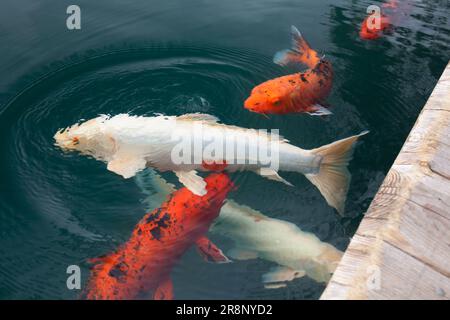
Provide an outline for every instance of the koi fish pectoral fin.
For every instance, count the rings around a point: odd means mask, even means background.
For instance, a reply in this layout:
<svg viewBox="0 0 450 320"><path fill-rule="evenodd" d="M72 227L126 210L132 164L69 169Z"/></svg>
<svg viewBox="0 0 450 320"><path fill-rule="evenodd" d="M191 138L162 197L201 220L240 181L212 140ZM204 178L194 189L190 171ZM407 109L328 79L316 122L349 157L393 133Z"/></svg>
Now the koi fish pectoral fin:
<svg viewBox="0 0 450 320"><path fill-rule="evenodd" d="M258 258L258 253L255 251L247 250L240 248L233 248L227 252L228 256L229 256L234 259L239 260L249 260Z"/></svg>
<svg viewBox="0 0 450 320"><path fill-rule="evenodd" d="M116 155L114 159L108 162L107 169L117 174L122 176L127 179L134 176L138 172L142 170L146 167L146 160L142 158L126 156L126 155L120 156L122 155Z"/></svg>
<svg viewBox="0 0 450 320"><path fill-rule="evenodd" d="M190 170L192 171L176 171L175 173L181 183L193 193L196 195L203 196L207 193L206 188L206 183L204 179L200 176L199 176L195 170Z"/></svg>
<svg viewBox="0 0 450 320"><path fill-rule="evenodd" d="M206 237L201 237L196 243L197 247L197 250L202 257L206 262L219 263L227 263L231 262L218 247L214 244Z"/></svg>
<svg viewBox="0 0 450 320"><path fill-rule="evenodd" d="M323 106L319 104L314 104L308 113L309 114L315 116L325 116L332 115L332 113L330 110Z"/></svg>
<svg viewBox="0 0 450 320"><path fill-rule="evenodd" d="M283 178L274 170L270 168L266 168L262 167L264 168L260 168L255 172L265 178L269 179L270 180L278 181L290 186L294 186L292 184Z"/></svg>
<svg viewBox="0 0 450 320"><path fill-rule="evenodd" d="M278 288L286 286L285 282L291 281L296 278L300 278L306 275L305 270L295 270L288 267L282 266L278 266L277 267L273 267L270 271L266 273L262 276L262 280L264 284L265 288Z"/></svg>
<svg viewBox="0 0 450 320"><path fill-rule="evenodd" d="M174 297L173 292L173 284L171 279L169 278L168 277L165 281L161 282L157 289L155 291L153 295L153 299L156 300L173 300Z"/></svg>
<svg viewBox="0 0 450 320"><path fill-rule="evenodd" d="M283 282L279 282L281 283L272 283L264 284L264 288L269 289L276 289L283 288L287 286L287 284Z"/></svg>

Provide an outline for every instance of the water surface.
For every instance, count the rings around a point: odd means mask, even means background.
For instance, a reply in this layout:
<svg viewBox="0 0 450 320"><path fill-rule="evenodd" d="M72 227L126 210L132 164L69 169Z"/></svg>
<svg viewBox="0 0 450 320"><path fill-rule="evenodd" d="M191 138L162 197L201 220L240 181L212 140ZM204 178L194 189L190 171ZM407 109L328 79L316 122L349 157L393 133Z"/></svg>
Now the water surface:
<svg viewBox="0 0 450 320"><path fill-rule="evenodd" d="M149 116L156 112L175 115L191 112L205 112L218 116L224 123L257 128L276 128L295 145L311 148L366 130L371 131L358 146L350 168L353 176L345 217L341 217L327 205L317 190L303 177L297 174L283 174L285 178L294 184L294 188L245 173L238 177L239 191L232 193L232 198L267 215L295 223L301 228L344 250L447 62L450 46L449 5L447 1L411 1L410 9L392 33L377 41L367 42L358 39L358 30L368 5L377 1L280 0L174 1L76 1L82 12L82 30L68 31L65 25L67 1L48 1L3 0L0 6L0 151L0 299L76 299L79 292L66 289L66 267L74 263L82 267L82 283L86 281L89 271L86 259L110 252L127 239L134 226L145 212L144 195L133 179L126 180L106 170L104 164L73 154L65 154L54 147L52 137L57 129L98 115L126 112ZM281 68L272 63L272 53L289 46L289 26L295 24L313 47L332 61L336 74L332 93L328 100L335 115L326 119L304 115L272 116L268 119L245 111L242 106L252 87L265 80L299 70L295 67ZM269 290L263 288L260 277L274 265L258 259L223 265L206 264L191 249L172 273L176 298L197 299L317 299L325 287L307 278L294 280L285 288ZM225 251L231 247L231 240L212 236L213 240Z"/></svg>

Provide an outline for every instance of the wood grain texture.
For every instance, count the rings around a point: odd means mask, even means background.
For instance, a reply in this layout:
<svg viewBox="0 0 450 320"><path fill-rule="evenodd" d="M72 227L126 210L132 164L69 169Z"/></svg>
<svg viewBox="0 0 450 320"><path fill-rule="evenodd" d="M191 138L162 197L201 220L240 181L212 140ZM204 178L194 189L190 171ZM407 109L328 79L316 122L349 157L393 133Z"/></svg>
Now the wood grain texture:
<svg viewBox="0 0 450 320"><path fill-rule="evenodd" d="M449 63L417 120L399 154L376 195L327 287L322 295L321 299L450 299L450 63Z"/></svg>

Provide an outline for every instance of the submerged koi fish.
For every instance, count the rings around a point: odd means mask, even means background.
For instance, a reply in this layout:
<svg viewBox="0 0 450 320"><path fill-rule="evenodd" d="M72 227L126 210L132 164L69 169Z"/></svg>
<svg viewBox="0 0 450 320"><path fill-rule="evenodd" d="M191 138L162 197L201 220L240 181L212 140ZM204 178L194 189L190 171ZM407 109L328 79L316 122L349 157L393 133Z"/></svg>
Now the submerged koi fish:
<svg viewBox="0 0 450 320"><path fill-rule="evenodd" d="M249 207L241 205L231 200L227 200L222 207L219 216L214 222L210 230L213 234L220 234L229 238L234 242L235 247L226 252L227 256L236 260L261 259L275 263L279 266L274 267L267 273L263 275L263 282L266 288L277 288L286 286L286 282L300 277L307 276L318 282L327 282L337 266L343 253L330 244L323 242L313 234L302 230L292 223L278 219L270 218L260 212ZM136 183L147 196L143 201L148 208L153 208L165 197L174 190L174 186L168 183L154 171L149 169L136 176Z"/></svg>
<svg viewBox="0 0 450 320"><path fill-rule="evenodd" d="M313 50L295 27L291 26L292 44L292 49L277 52L274 58L274 62L281 65L286 65L290 63L301 63L309 67L307 71L284 76L273 79L260 84L254 88L244 104L245 108L253 112L267 114L308 113L312 115L328 115L332 113L321 104L331 91L333 79L333 69L330 62L320 57L317 52Z"/></svg>
<svg viewBox="0 0 450 320"><path fill-rule="evenodd" d="M93 268L91 277L88 282L84 297L90 299L173 299L173 287L170 277L171 270L181 257L192 245L196 245L199 252L206 261L220 263L229 261L218 248L205 237L211 224L217 216L229 191L233 188L233 184L226 173L213 173L205 178L207 193L203 196L194 195L186 187L173 192L168 199L161 207L144 216L135 228L129 240L115 252L92 261L97 263Z"/></svg>
<svg viewBox="0 0 450 320"><path fill-rule="evenodd" d="M263 275L263 282L266 288L274 288L285 287L287 281L306 276L318 282L328 282L341 258L343 253L330 244L323 242L313 234L302 230L292 223L278 219L268 217L249 207L240 205L230 200L221 209L220 215L211 228L211 232L220 234L229 237L235 244L234 248L226 252L229 257L237 260L262 259L279 264Z"/></svg>
<svg viewBox="0 0 450 320"><path fill-rule="evenodd" d="M227 163L226 171L249 170L269 179L291 184L278 175L278 171L288 171L302 173L319 189L329 205L337 209L338 213L343 213L347 193L351 177L347 167L352 157L354 144L363 133L311 150L305 150L290 144L282 138L277 139L253 129L242 128L218 123L218 119L210 115L202 114L190 114L176 117L171 116L142 117L122 114L112 117L102 116L57 132L54 137L58 146L65 150L73 150L107 163L107 169L128 179L148 166L161 171L173 171L184 185L197 195L205 194L205 181L195 171L216 171L203 162ZM276 152L278 165L276 170L262 158L253 158L250 152L226 154L221 154L221 158L205 159L205 153L212 144L211 140L244 144L245 150L258 150L260 154L272 154ZM180 148L180 141L173 137L174 132L194 144L194 151L199 145L199 155L204 161L199 163L193 161L178 163L173 162L173 152ZM195 129L199 127L203 128L201 132Z"/></svg>
<svg viewBox="0 0 450 320"><path fill-rule="evenodd" d="M359 34L361 39L368 40L374 40L379 38L387 31L391 29L397 14L398 4L398 0L391 0L387 3L383 4L380 13L374 12L366 17L362 23ZM378 13L380 16L380 20L378 24L375 23L377 18Z"/></svg>

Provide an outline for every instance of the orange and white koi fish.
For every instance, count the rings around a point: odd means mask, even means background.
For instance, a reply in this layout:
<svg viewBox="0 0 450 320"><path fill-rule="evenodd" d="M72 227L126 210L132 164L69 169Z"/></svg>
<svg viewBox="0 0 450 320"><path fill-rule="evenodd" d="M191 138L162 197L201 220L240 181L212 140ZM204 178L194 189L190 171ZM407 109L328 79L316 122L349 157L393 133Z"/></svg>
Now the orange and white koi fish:
<svg viewBox="0 0 450 320"><path fill-rule="evenodd" d="M207 193L203 196L196 196L186 188L173 192L161 207L144 216L135 228L129 240L115 252L106 256L91 260L95 263L83 297L90 299L173 299L173 286L170 278L171 270L184 254L192 245L196 245L200 253L206 261L222 263L229 261L218 248L205 237L211 224L218 215L225 199L234 186L229 177L226 173L213 173L205 178Z"/></svg>
<svg viewBox="0 0 450 320"><path fill-rule="evenodd" d="M284 50L277 53L274 58L274 62L281 65L286 65L290 63L301 63L309 67L307 71L284 76L273 79L260 84L254 88L244 104L245 108L253 112L266 114L308 113L312 115L328 115L332 113L325 107L322 104L331 91L333 80L333 69L331 63L318 55L316 51L311 48L296 27L291 26L292 44L291 50Z"/></svg>
<svg viewBox="0 0 450 320"><path fill-rule="evenodd" d="M398 0L391 0L387 3L383 4L381 8L381 12L374 11L369 15L365 18L361 26L359 34L361 39L368 40L374 40L379 38L387 31L391 29L394 21L394 17L397 13L398 5ZM379 19L379 21L376 20Z"/></svg>
<svg viewBox="0 0 450 320"><path fill-rule="evenodd" d="M262 278L265 288L277 288L286 286L287 282L306 276L318 282L327 283L341 258L343 253L332 245L322 241L312 233L304 231L297 226L287 221L269 217L254 209L244 205L239 204L232 200L227 200L221 209L220 214L211 227L210 232L227 237L234 243L234 248L226 252L227 256L234 260L262 259L276 264ZM150 210L156 207L161 203L162 199L174 191L174 187L153 170L149 169L136 176L137 185L147 196L143 201Z"/></svg>
<svg viewBox="0 0 450 320"><path fill-rule="evenodd" d="M256 210L246 206L240 205L230 199L222 208L218 219L216 219L210 231L223 235L231 239L235 246L225 253L232 259L237 260L262 259L277 264L271 268L269 272L265 273L262 278L265 288L277 288L286 286L286 282L306 276L318 282L327 283L335 270L342 256L342 252L331 245L322 241L312 233L303 231L294 224L287 221L269 217Z"/></svg>

